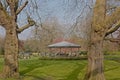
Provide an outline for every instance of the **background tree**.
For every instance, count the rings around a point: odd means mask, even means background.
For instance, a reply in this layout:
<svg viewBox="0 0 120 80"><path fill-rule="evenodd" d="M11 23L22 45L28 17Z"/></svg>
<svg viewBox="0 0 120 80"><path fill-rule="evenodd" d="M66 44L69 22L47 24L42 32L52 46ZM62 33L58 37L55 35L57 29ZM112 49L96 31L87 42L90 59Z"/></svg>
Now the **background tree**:
<svg viewBox="0 0 120 80"><path fill-rule="evenodd" d="M29 45L30 49L34 52L46 52L48 50L47 46L52 43L55 39L60 38L62 38L64 33L63 34L62 27L58 21L57 18L53 17L51 17L51 19L50 17L48 21L48 19L43 22L41 27L41 25L37 25L40 27L34 29L32 32L33 33L33 37L27 40L25 44L28 45Z"/></svg>
<svg viewBox="0 0 120 80"><path fill-rule="evenodd" d="M0 3L0 25L5 28L6 32L5 41L5 45L4 49L5 53L4 60L5 64L4 62L4 67L3 72L1 76L2 77L6 78L11 77L19 77L18 62L18 33L20 33L29 27L34 25L35 22L29 17L28 20L28 24L26 24L26 25L22 27L18 27L17 22L18 15L20 14L20 13L28 3L28 1L25 2L21 5L19 5L19 1L21 0L1 0Z"/></svg>

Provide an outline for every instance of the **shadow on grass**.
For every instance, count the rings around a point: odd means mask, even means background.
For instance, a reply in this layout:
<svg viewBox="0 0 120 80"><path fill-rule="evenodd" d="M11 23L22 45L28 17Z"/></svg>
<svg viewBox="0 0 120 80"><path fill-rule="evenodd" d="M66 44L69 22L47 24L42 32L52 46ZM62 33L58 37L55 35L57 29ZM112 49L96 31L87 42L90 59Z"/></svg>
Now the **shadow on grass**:
<svg viewBox="0 0 120 80"><path fill-rule="evenodd" d="M78 79L79 73L82 71L80 70L84 70L82 69L86 66L85 65L77 64L79 66L73 71L72 71L70 75L68 75L66 79L63 80L80 80Z"/></svg>
<svg viewBox="0 0 120 80"><path fill-rule="evenodd" d="M25 74L30 72L34 70L35 69L47 66L59 64L59 62L55 63L50 63L52 62L48 63L45 61L46 62L42 61L39 61L41 62L37 61L37 63L30 64L26 66L27 68L27 69L20 71L20 75L24 76Z"/></svg>
<svg viewBox="0 0 120 80"><path fill-rule="evenodd" d="M108 79L111 80L120 80L120 78L115 78L113 79Z"/></svg>
<svg viewBox="0 0 120 80"><path fill-rule="evenodd" d="M118 55L119 56L114 55L116 56L112 55L114 56L105 56L106 61L107 60L110 60L120 63L120 56Z"/></svg>
<svg viewBox="0 0 120 80"><path fill-rule="evenodd" d="M26 66L28 68L20 72L21 76L23 76L23 79L24 77L26 78L27 76L28 78L31 77L31 78L34 78L33 80L53 80L53 78L49 78L49 76L48 77L40 77L40 76L36 76L36 75L30 75L25 73L30 73L32 71L38 68L45 67L46 66L54 65L52 62L51 64L47 64L46 61L45 62L43 61L42 62L39 62L39 61L37 63L30 64ZM83 70L83 69L86 66L82 64L78 64L78 63L76 63L78 66L77 68L71 72L71 74L67 76L68 77L62 80L78 80L78 75L79 75L79 73L81 72L81 70ZM59 60L57 60L57 63L54 64L60 64ZM65 60L65 61L68 61L68 60ZM53 60L52 60L53 61ZM55 61L56 61L56 60ZM61 60L60 60L61 61Z"/></svg>
<svg viewBox="0 0 120 80"><path fill-rule="evenodd" d="M28 68L20 72L21 75L23 75L30 72L31 71L37 68L46 66L53 65L51 64L42 63L38 64L33 64L32 66L32 64L29 66L27 66Z"/></svg>
<svg viewBox="0 0 120 80"><path fill-rule="evenodd" d="M120 63L120 59L114 59L113 61Z"/></svg>
<svg viewBox="0 0 120 80"><path fill-rule="evenodd" d="M26 77L33 78L30 80L45 80L47 79L36 76L30 75L26 75L22 77L21 80L25 80L29 79ZM25 79L25 78L26 78L27 79Z"/></svg>
<svg viewBox="0 0 120 80"><path fill-rule="evenodd" d="M105 72L117 69L118 68L120 67L115 67L113 68L112 68L105 70Z"/></svg>

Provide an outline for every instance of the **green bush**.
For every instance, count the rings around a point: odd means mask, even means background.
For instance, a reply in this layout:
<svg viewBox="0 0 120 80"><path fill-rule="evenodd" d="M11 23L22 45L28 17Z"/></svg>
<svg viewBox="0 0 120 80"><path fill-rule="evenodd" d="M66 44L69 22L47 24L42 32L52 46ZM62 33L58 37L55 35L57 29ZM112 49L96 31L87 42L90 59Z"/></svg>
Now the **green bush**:
<svg viewBox="0 0 120 80"><path fill-rule="evenodd" d="M78 54L83 55L87 55L87 52L89 51L80 51L80 53Z"/></svg>

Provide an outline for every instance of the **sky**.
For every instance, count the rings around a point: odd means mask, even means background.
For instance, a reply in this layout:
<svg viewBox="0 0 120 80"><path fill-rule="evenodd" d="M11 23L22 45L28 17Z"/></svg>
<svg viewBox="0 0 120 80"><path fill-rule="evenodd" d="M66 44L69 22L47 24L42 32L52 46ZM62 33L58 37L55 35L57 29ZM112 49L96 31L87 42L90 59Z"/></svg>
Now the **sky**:
<svg viewBox="0 0 120 80"><path fill-rule="evenodd" d="M47 20L49 20L53 17L56 17L58 19L59 23L63 25L68 25L65 27L69 27L67 28L71 27L71 26L75 21L76 23L76 18L82 13L84 12L84 15L86 15L86 11L84 10L85 11L81 10L84 8L85 4L86 1L90 2L88 1L90 0L82 0L84 1L80 0L76 0L78 1L76 3L75 0L36 0L36 2L32 1L34 0L29 0L29 4L26 7L18 16L18 23L17 23L19 27L24 25L27 24L27 16L29 16L30 14L31 18L33 18L36 22L40 23L40 20L38 16L42 17L41 18L42 23L43 22ZM27 29L20 34L19 33L19 38L22 39L26 39L31 37L31 33L34 28L34 27L34 26ZM0 35L4 35L3 36L5 35L5 31L3 27L2 29L0 26ZM22 0L24 1L19 4L25 3L23 2L26 0Z"/></svg>

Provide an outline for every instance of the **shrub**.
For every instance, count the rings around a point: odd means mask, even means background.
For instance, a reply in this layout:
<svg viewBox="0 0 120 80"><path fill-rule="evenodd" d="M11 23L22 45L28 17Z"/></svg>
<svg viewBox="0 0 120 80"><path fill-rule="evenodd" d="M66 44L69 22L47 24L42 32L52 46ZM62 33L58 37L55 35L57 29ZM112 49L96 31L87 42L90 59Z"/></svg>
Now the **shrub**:
<svg viewBox="0 0 120 80"><path fill-rule="evenodd" d="M83 55L87 55L87 51L80 51L80 53L78 54Z"/></svg>

